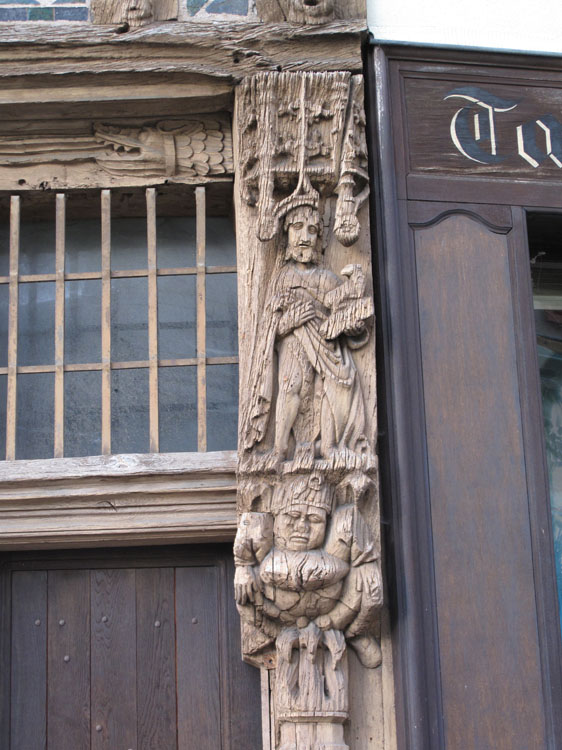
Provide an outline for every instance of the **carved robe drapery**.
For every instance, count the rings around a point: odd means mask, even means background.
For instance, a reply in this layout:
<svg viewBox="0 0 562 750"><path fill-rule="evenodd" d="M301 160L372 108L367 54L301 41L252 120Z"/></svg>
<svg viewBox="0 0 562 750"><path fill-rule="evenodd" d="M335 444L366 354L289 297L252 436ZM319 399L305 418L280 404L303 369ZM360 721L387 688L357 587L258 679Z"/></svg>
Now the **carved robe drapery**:
<svg viewBox="0 0 562 750"><path fill-rule="evenodd" d="M348 644L359 657L354 669L375 670L382 660L377 638L378 614L382 605L377 477L372 296L367 245L362 239L363 205L368 191L361 78L344 73L298 74L261 74L242 83L237 100L239 142L237 176L241 199L239 232L240 318L242 337L240 351L241 390L239 457L239 528L235 544L235 595L242 622L242 652L250 663L274 670L275 750L348 750L345 728L350 717Z"/></svg>

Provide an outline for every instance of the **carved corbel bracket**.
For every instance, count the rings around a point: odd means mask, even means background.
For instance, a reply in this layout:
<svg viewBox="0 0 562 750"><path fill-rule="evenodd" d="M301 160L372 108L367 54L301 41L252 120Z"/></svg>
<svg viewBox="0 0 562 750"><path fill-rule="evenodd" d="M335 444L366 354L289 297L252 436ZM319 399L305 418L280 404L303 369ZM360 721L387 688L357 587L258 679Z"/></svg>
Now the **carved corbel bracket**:
<svg viewBox="0 0 562 750"><path fill-rule="evenodd" d="M275 750L349 750L344 729L350 718L348 646L355 654L352 668L369 671L381 665L381 653L376 635L382 598L376 445L375 363L371 341L374 310L369 270L369 247L362 205L368 193L361 77L343 73L270 73L256 76L241 83L237 99L239 213L237 219L239 264L240 354L241 396L238 477L239 526L235 544L235 595L242 622L243 657L255 666L274 670Z"/></svg>

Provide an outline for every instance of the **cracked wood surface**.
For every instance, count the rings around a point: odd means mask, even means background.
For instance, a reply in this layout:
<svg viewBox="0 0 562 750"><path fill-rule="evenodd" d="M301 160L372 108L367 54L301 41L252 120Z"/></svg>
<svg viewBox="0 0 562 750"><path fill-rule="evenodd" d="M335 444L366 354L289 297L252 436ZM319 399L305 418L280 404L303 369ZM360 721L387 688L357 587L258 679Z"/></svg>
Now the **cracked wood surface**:
<svg viewBox="0 0 562 750"><path fill-rule="evenodd" d="M322 26L298 27L285 23L274 24L250 23L215 24L205 23L162 23L119 34L116 26L75 25L65 28L56 23L0 25L0 79L37 78L42 75L55 76L59 80L73 73L188 73L194 76L210 76L236 82L248 75L262 71L313 71L346 70L360 72L362 68L361 44L367 32L364 22L339 20Z"/></svg>

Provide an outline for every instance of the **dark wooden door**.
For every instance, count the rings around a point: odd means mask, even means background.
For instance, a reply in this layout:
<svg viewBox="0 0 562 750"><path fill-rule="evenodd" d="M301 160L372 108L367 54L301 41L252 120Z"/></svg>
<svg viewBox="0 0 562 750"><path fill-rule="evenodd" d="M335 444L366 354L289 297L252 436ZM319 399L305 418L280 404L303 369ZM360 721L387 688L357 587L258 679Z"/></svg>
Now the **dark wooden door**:
<svg viewBox="0 0 562 750"><path fill-rule="evenodd" d="M195 546L167 549L12 555L3 557L1 599L3 633L1 683L2 724L0 745L3 750L219 750L260 747L261 741L259 672L240 661L238 617L233 603L231 551L228 547L201 548Z"/></svg>

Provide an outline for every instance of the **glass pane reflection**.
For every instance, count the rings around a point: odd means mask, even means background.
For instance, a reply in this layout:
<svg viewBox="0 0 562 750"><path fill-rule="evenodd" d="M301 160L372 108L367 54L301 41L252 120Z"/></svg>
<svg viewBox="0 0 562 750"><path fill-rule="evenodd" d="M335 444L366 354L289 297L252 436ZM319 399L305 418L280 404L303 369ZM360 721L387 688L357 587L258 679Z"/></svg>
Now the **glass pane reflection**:
<svg viewBox="0 0 562 750"><path fill-rule="evenodd" d="M562 248L559 241L562 231L562 216L536 214L530 216L528 221L536 330L548 472L549 476L553 537L561 626L562 624Z"/></svg>

